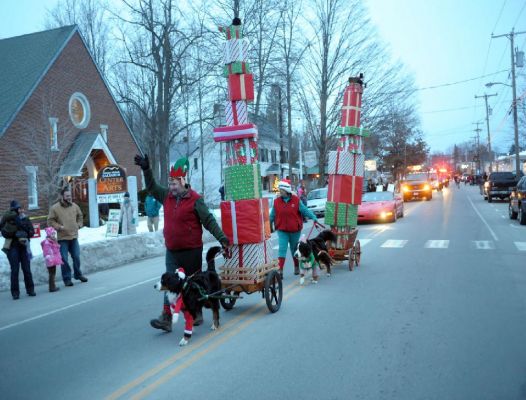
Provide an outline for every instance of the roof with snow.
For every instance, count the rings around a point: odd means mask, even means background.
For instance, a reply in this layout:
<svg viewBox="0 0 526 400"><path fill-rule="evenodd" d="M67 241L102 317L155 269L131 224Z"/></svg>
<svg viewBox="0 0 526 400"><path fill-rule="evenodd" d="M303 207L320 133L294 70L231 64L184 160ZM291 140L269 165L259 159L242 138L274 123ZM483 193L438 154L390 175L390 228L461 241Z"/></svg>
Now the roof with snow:
<svg viewBox="0 0 526 400"><path fill-rule="evenodd" d="M0 40L0 88L0 137L2 136L56 59L77 29L75 25Z"/></svg>

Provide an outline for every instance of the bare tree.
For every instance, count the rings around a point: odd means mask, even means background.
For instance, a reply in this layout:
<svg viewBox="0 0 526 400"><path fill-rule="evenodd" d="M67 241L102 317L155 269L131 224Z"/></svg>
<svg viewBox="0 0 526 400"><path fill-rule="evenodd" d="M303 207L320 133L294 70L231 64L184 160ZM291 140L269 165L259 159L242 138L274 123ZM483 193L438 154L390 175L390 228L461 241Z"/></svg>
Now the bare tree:
<svg viewBox="0 0 526 400"><path fill-rule="evenodd" d="M60 0L53 8L47 11L47 17L45 23L46 29L50 29L63 26L76 24L79 28L88 48L101 72L105 76L107 69L110 44L110 26L108 20L107 4L105 0Z"/></svg>
<svg viewBox="0 0 526 400"><path fill-rule="evenodd" d="M27 164L27 159L35 160L35 165L38 169L37 175L38 186L44 190L45 203L49 206L56 200L60 189L65 185L63 178L60 173L63 162L79 132L67 121L62 121L56 118L59 113L59 106L55 100L57 96L53 89L40 96L34 118L20 121L21 126L27 136L25 141L21 143L14 153L18 160L17 165L23 166ZM52 133L55 125L56 129L56 136ZM21 174L27 174L24 169Z"/></svg>

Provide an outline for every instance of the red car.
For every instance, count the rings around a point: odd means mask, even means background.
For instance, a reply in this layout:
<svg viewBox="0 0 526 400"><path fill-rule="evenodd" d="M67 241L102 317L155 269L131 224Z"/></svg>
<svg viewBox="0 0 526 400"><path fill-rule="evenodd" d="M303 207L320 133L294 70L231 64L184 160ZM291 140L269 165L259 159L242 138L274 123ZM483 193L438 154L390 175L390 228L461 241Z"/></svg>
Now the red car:
<svg viewBox="0 0 526 400"><path fill-rule="evenodd" d="M397 194L387 191L381 192L372 192L364 193L362 197L362 203L358 208L358 222L373 221L386 221L395 222L400 216L400 218L404 216L404 205L403 200L400 194Z"/></svg>

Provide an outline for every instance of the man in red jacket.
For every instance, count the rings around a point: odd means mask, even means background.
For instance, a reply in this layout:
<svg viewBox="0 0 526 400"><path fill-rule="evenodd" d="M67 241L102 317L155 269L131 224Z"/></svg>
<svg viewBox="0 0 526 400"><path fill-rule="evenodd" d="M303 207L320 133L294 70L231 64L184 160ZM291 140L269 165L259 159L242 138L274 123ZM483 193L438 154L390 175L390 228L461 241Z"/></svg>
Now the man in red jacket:
<svg viewBox="0 0 526 400"><path fill-rule="evenodd" d="M275 224L278 235L279 250L278 251L278 261L281 275L283 278L283 270L286 258L287 248L290 246L294 264L294 274L299 276L299 260L294 256L300 237L303 226L303 217L312 219L316 222L317 218L296 195L292 193L290 181L286 180L279 181L278 187L280 194L274 202L270 216L270 221Z"/></svg>
<svg viewBox="0 0 526 400"><path fill-rule="evenodd" d="M173 272L182 267L188 277L202 269L202 260L203 244L202 240L203 226L219 241L224 248L229 248L229 241L206 206L202 197L196 192L192 190L186 182L186 174L189 167L188 159L184 158L180 159L171 167L169 177L169 188L163 187L156 183L147 156L135 155L135 162L143 171L147 191L164 206L164 236L166 248L166 272ZM157 329L162 329L168 332L172 331L172 314L167 296L165 296L161 317L150 321L151 326ZM198 315L193 326L201 325L202 321L202 315Z"/></svg>

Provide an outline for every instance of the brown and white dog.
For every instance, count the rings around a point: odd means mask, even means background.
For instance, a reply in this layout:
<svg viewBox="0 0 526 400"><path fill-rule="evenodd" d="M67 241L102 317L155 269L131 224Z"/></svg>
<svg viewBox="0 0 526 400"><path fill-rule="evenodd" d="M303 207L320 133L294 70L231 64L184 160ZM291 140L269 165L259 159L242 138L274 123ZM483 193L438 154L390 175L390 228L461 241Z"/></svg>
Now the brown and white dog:
<svg viewBox="0 0 526 400"><path fill-rule="evenodd" d="M209 249L206 256L206 260L208 266L206 271L199 272L191 276L187 277L182 268L175 272L167 272L162 275L160 281L154 286L156 290L166 291L170 302L170 308L172 312L172 324L176 324L179 313L182 310L185 318L185 326L184 335L179 344L181 347L187 345L193 333L193 322L197 315L201 313L203 307L212 309L213 315L213 323L210 329L215 330L219 328L219 313L220 303L218 298L209 298L208 295L217 294L222 290L221 281L215 269L215 256L222 251L221 247L216 246Z"/></svg>

